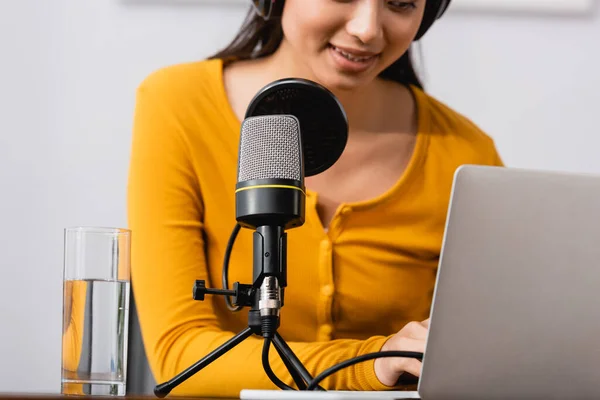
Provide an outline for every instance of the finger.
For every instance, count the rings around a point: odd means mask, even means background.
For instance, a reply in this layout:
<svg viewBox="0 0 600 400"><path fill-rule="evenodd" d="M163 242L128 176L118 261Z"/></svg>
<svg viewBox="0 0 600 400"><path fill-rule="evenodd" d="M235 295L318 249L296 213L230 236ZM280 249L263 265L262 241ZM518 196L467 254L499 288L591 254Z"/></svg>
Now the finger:
<svg viewBox="0 0 600 400"><path fill-rule="evenodd" d="M389 364L394 373L400 374L404 372L407 372L415 376L420 376L421 364L420 360L414 358L402 357L392 357ZM404 351L424 353L425 347L425 341L402 336L395 339L388 350Z"/></svg>
<svg viewBox="0 0 600 400"><path fill-rule="evenodd" d="M399 337L392 346L391 345L389 350L406 351L424 353L426 345L425 340L420 339L416 339L408 337Z"/></svg>
<svg viewBox="0 0 600 400"><path fill-rule="evenodd" d="M423 340L426 339L428 330L421 322L412 322L407 324L404 330L405 336L415 339Z"/></svg>
<svg viewBox="0 0 600 400"><path fill-rule="evenodd" d="M414 359L400 359L403 361L397 364L399 365L394 365L394 368L398 367L397 372L400 374L405 372L411 374L416 377L420 377L421 373L422 366L422 362L418 360Z"/></svg>
<svg viewBox="0 0 600 400"><path fill-rule="evenodd" d="M424 326L424 327L428 329L430 324L430 320L429 318L425 320L420 323Z"/></svg>

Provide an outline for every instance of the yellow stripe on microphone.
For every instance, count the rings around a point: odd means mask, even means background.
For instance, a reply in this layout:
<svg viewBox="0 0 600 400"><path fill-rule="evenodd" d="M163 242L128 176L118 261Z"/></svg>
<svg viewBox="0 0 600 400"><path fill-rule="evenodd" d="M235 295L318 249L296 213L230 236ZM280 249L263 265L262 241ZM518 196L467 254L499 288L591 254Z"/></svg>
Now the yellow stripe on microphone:
<svg viewBox="0 0 600 400"><path fill-rule="evenodd" d="M304 190L296 186L286 185L253 185L255 186L250 186L237 189L235 192L236 193L247 190L255 189L272 188L291 189L300 191L304 194L305 194Z"/></svg>

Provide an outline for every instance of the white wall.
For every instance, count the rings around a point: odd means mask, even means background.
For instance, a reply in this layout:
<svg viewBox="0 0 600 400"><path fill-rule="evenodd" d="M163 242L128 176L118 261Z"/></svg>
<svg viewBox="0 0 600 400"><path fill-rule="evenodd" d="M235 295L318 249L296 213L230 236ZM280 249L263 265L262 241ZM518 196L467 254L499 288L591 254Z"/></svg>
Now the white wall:
<svg viewBox="0 0 600 400"><path fill-rule="evenodd" d="M63 228L71 225L126 226L125 201L131 122L135 90L140 81L153 70L167 64L201 58L227 42L245 15L245 5L218 7L213 4L200 7L180 2L171 7L140 0L17 0L0 2L0 198L0 264L3 276L0 282L0 392L20 391L58 393L60 389L60 345L61 333ZM204 37L209 32L210 41Z"/></svg>
<svg viewBox="0 0 600 400"><path fill-rule="evenodd" d="M495 138L504 161L511 166L600 173L600 159L596 150L600 144L600 128L597 121L600 107L600 22L598 6L594 6L594 12L588 15L568 17L546 15L518 14L450 13L436 25L424 41L425 62L432 93L466 114Z"/></svg>
<svg viewBox="0 0 600 400"><path fill-rule="evenodd" d="M55 389L57 349L60 337L60 263L59 258L60 231L56 231L65 209L60 206L58 199L66 184L59 175L60 169L54 162L61 157L56 152L54 142L59 133L56 116L61 104L52 98L56 76L54 54L58 48L56 27L59 13L49 2L26 0L0 3L0 182L2 186L0 200L0 265L2 269L0 286L0 391L23 389Z"/></svg>
<svg viewBox="0 0 600 400"><path fill-rule="evenodd" d="M202 58L227 42L243 18L245 7L239 5L199 7L180 1L170 7L141 0L21 0L0 2L0 183L2 187L0 201L0 263L4 277L0 281L0 391L59 392L60 367L62 228L73 225L126 226L125 191L130 143L130 127L135 87L151 71L166 64ZM473 119L495 138L507 165L600 172L600 157L594 157L600 142L600 133L595 120L600 104L600 21L598 17L576 18L450 13L423 42L430 91Z"/></svg>

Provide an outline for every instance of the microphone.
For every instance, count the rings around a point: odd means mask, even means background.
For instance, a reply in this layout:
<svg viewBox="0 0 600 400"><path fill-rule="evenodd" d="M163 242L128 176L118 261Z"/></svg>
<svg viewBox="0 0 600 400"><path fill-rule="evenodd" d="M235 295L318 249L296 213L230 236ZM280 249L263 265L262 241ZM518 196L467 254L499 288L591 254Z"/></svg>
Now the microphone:
<svg viewBox="0 0 600 400"><path fill-rule="evenodd" d="M305 204L304 171L299 119L291 115L271 115L246 118L242 124L239 150L238 175L236 190L236 219L241 226L255 230L253 238L253 287L259 291L258 301L263 337L272 338L278 326L280 309L283 305L283 291L287 284L287 235L285 230L303 225L305 218Z"/></svg>

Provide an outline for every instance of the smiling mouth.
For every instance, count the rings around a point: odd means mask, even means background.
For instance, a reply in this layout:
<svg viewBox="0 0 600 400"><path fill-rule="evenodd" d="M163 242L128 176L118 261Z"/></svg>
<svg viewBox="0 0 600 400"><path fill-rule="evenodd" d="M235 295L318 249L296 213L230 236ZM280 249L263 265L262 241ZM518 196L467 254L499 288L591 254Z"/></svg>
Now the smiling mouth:
<svg viewBox="0 0 600 400"><path fill-rule="evenodd" d="M364 56L358 56L358 55L347 52L333 45L330 45L332 49L342 56L350 61L362 63L368 62L377 57L379 55L377 54L370 55Z"/></svg>

